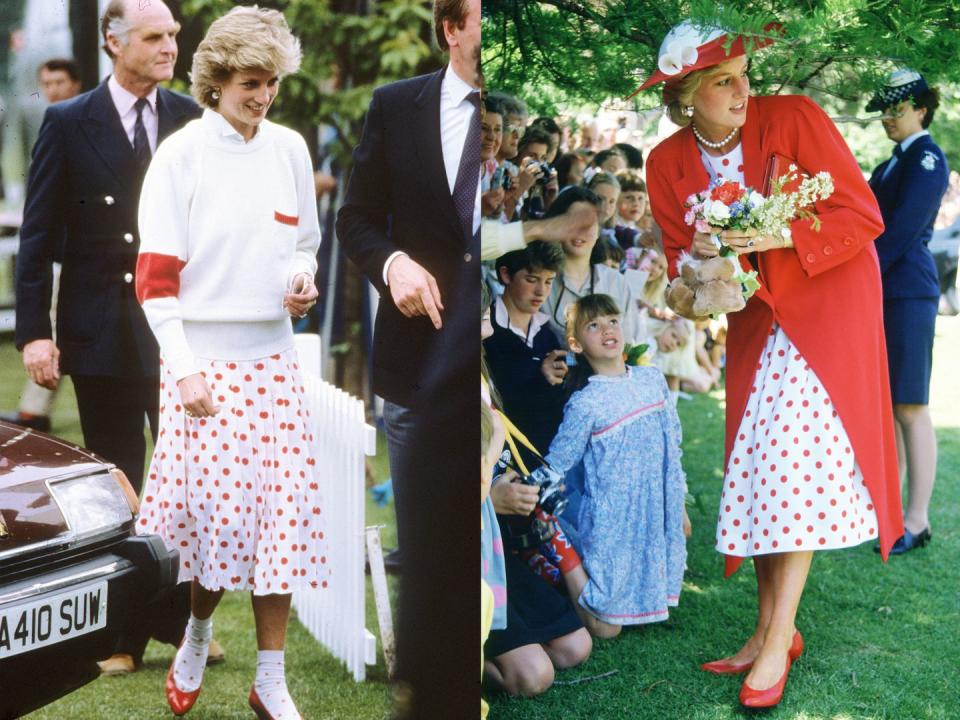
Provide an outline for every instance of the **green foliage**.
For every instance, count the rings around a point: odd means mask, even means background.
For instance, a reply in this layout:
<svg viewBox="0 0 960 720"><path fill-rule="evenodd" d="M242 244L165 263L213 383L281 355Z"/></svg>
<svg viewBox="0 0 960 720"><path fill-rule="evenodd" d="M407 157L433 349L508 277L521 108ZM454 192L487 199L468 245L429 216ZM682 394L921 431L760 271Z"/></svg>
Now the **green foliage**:
<svg viewBox="0 0 960 720"><path fill-rule="evenodd" d="M606 2L486 0L483 18L483 64L488 86L515 94L527 101L533 114L596 107L608 102L641 112L656 108L660 102L659 86L624 101L656 67L656 54L666 32L684 18L710 25L719 25L745 34L770 35L764 28L774 20L783 26L777 42L754 55L750 79L757 93L809 93L833 115L864 115L863 106L884 77L894 66L907 66L922 72L930 83L944 86L945 101L958 95L951 83L960 83L960 2L952 0L764 0L718 4L711 0L610 0ZM843 132L865 151L856 156L867 169L889 154L889 142L876 123L864 129L846 125ZM960 166L960 131L952 121L955 112L944 108L932 130L954 166Z"/></svg>
<svg viewBox="0 0 960 720"><path fill-rule="evenodd" d="M428 0L384 0L380 2L348 2L344 0L272 0L258 4L280 9L303 46L303 63L299 72L285 79L270 119L306 131L321 123L336 128L338 141L334 150L343 160L359 140L362 121L374 89L380 85L435 69L444 61L433 40L431 4ZM185 0L184 14L202 17L205 26L237 4L228 0Z"/></svg>

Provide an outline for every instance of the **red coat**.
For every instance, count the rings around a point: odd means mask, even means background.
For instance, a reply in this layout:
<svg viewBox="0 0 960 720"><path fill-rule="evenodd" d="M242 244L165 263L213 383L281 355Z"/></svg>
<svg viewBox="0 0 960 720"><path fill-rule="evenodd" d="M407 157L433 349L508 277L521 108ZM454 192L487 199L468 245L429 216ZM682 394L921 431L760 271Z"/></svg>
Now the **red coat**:
<svg viewBox="0 0 960 720"><path fill-rule="evenodd" d="M751 97L742 136L745 184L760 191L768 160L775 152L811 175L824 169L832 175L835 186L833 195L816 206L822 227L814 232L809 221L796 221L792 227L795 248L756 253L762 286L742 311L728 315L726 390L727 395L725 465L728 460L765 341L774 322L778 322L823 383L841 417L876 510L883 559L903 530L898 469L884 336L881 278L873 241L884 229L878 205L847 145L825 113L811 99L800 96ZM653 215L660 226L671 275L675 275L677 255L692 244L693 228L683 222L685 198L708 187L709 179L691 130L686 127L660 143L648 157L647 180ZM741 558L727 557L728 575L738 567ZM740 258L745 269L751 269L746 256Z"/></svg>

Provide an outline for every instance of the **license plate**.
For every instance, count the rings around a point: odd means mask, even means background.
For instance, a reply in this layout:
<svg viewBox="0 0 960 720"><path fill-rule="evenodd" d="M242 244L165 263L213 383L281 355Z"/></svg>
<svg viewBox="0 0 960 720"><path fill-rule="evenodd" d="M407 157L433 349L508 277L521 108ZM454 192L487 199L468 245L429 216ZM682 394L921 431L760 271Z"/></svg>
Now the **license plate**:
<svg viewBox="0 0 960 720"><path fill-rule="evenodd" d="M67 591L42 600L19 606L0 610L0 660L45 646L54 644L104 628L107 622L107 602L108 582L102 582Z"/></svg>

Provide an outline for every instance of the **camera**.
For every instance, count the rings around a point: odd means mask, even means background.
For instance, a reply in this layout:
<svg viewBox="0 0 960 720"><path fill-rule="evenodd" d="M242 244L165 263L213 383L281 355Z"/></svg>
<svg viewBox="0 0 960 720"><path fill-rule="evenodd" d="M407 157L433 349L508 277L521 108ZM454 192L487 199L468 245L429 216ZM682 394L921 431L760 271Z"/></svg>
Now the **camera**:
<svg viewBox="0 0 960 720"><path fill-rule="evenodd" d="M550 181L554 173L554 169L550 164L545 161L533 163L532 162L531 167L535 167L541 169L541 175L537 178L536 183L541 186L545 187Z"/></svg>
<svg viewBox="0 0 960 720"><path fill-rule="evenodd" d="M512 176L503 164L497 167L492 176L490 186L490 190L495 190L499 189L508 190L512 189Z"/></svg>
<svg viewBox="0 0 960 720"><path fill-rule="evenodd" d="M536 474L525 475L516 467L509 449L504 449L493 473L497 476L511 468L517 471L520 483L539 487L537 507L530 516L510 516L505 523L507 540L513 548L522 550L536 547L552 538L556 530L553 522L547 522L537 517L544 514L556 517L563 513L568 501L563 492L563 477L545 463L538 470Z"/></svg>

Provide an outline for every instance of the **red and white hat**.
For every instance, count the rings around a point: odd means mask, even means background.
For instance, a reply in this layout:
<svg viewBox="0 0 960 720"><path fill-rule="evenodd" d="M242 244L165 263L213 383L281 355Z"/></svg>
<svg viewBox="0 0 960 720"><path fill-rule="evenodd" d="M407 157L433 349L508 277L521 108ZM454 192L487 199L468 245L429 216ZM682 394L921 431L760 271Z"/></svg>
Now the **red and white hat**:
<svg viewBox="0 0 960 720"><path fill-rule="evenodd" d="M729 40L727 31L723 29L697 26L688 21L684 21L670 30L662 42L658 54L658 68L629 98L661 82L670 82L678 80L695 71L713 66L746 53L745 36L740 35L727 47ZM753 36L751 49L759 49L772 43L773 39ZM771 23L764 28L768 31L775 31L780 29L779 23Z"/></svg>

